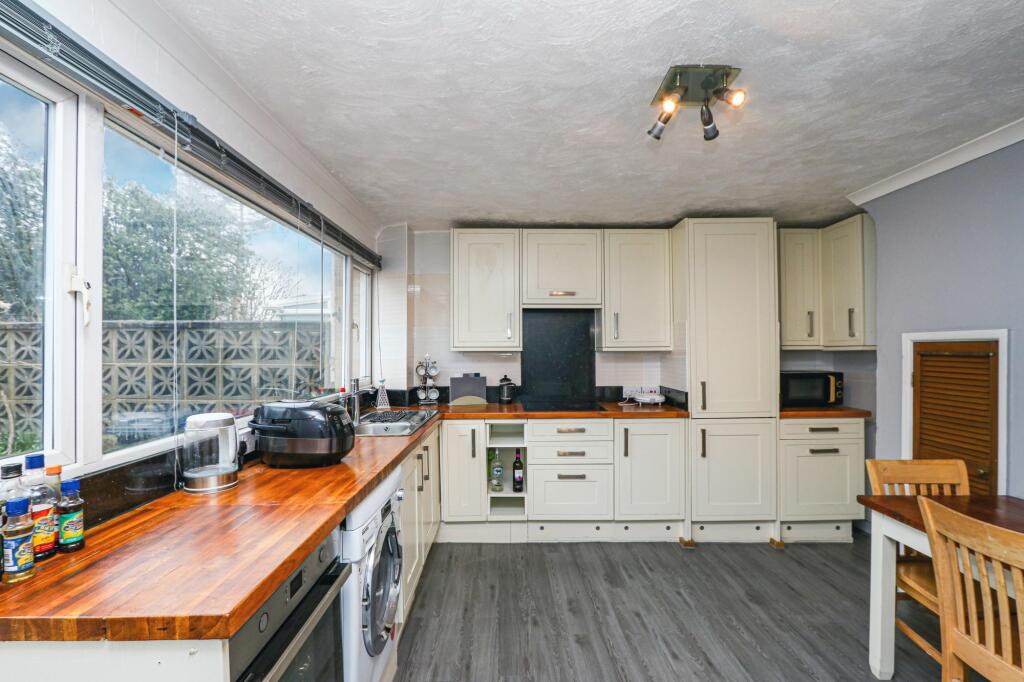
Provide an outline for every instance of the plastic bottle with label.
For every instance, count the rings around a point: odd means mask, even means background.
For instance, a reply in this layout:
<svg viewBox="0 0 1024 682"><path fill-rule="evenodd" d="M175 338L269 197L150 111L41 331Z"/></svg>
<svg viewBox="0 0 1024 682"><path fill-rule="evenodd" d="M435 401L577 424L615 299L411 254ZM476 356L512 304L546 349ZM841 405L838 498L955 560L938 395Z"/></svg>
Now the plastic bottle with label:
<svg viewBox="0 0 1024 682"><path fill-rule="evenodd" d="M10 499L7 503L8 519L0 530L3 548L3 573L2 580L3 584L13 584L30 578L35 572L35 560L33 546L33 541L35 524L32 518L29 507L30 498L22 496Z"/></svg>
<svg viewBox="0 0 1024 682"><path fill-rule="evenodd" d="M85 546L84 531L84 510L85 504L80 495L80 479L73 479L61 483L61 497L57 506L58 530L58 550L63 553L70 553L81 549Z"/></svg>
<svg viewBox="0 0 1024 682"><path fill-rule="evenodd" d="M55 465L46 466L45 471L45 482L54 492L58 499L61 497L61 485L62 465L57 464Z"/></svg>
<svg viewBox="0 0 1024 682"><path fill-rule="evenodd" d="M22 466L19 462L18 464L8 464L0 466L0 527L6 522L6 515L5 506L6 500L15 498L24 494L21 484L22 470Z"/></svg>
<svg viewBox="0 0 1024 682"><path fill-rule="evenodd" d="M59 498L45 481L43 454L26 456L26 482L30 504L31 516L35 526L32 542L36 561L44 560L56 554L57 547L56 506Z"/></svg>

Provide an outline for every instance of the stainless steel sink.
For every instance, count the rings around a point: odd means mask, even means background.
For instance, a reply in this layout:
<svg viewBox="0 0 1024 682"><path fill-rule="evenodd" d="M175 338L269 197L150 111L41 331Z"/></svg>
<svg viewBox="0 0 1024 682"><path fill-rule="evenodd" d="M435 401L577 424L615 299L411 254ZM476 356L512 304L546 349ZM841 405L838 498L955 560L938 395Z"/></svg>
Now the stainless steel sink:
<svg viewBox="0 0 1024 682"><path fill-rule="evenodd" d="M388 410L386 411L368 412L360 415L360 422L355 428L355 435L360 436L402 436L412 434L420 428L432 417L437 414L437 410Z"/></svg>

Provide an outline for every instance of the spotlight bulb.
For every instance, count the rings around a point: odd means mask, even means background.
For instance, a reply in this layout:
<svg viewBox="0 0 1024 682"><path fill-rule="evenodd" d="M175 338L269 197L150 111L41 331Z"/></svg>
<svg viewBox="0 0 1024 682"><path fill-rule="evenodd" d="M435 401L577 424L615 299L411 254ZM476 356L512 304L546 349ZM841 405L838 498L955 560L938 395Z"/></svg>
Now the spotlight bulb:
<svg viewBox="0 0 1024 682"><path fill-rule="evenodd" d="M681 98L678 93L674 93L665 97L664 97L661 104L663 112L671 114L675 113Z"/></svg>
<svg viewBox="0 0 1024 682"><path fill-rule="evenodd" d="M646 133L656 140L660 140L668 122L673 118L673 112L663 111L658 117L655 123Z"/></svg>
<svg viewBox="0 0 1024 682"><path fill-rule="evenodd" d="M741 108L745 105L748 98L746 90L740 89L731 89L725 88L720 94L720 99L725 102L731 107L735 109Z"/></svg>
<svg viewBox="0 0 1024 682"><path fill-rule="evenodd" d="M713 118L712 113L707 103L706 103L701 106L700 115L701 121L703 128L703 133L705 141L711 141L718 137L719 132Z"/></svg>

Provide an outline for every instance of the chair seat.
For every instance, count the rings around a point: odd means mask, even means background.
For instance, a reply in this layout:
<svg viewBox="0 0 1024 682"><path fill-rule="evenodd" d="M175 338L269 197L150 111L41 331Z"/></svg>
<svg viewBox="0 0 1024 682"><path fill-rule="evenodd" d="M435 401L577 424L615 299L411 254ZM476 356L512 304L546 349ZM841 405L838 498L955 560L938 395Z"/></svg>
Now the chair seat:
<svg viewBox="0 0 1024 682"><path fill-rule="evenodd" d="M936 579L931 561L923 561L912 559L907 561L898 561L896 569L896 585L913 599L932 612L938 614L939 610Z"/></svg>

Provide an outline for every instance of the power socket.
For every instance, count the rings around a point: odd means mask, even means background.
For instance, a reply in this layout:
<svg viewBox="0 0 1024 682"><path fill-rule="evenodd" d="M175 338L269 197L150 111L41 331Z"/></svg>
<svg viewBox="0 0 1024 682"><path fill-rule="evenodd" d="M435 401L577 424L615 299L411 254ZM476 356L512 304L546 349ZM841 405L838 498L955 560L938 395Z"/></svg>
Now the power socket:
<svg viewBox="0 0 1024 682"><path fill-rule="evenodd" d="M623 386L623 399L628 399L640 393L644 392L643 386Z"/></svg>

